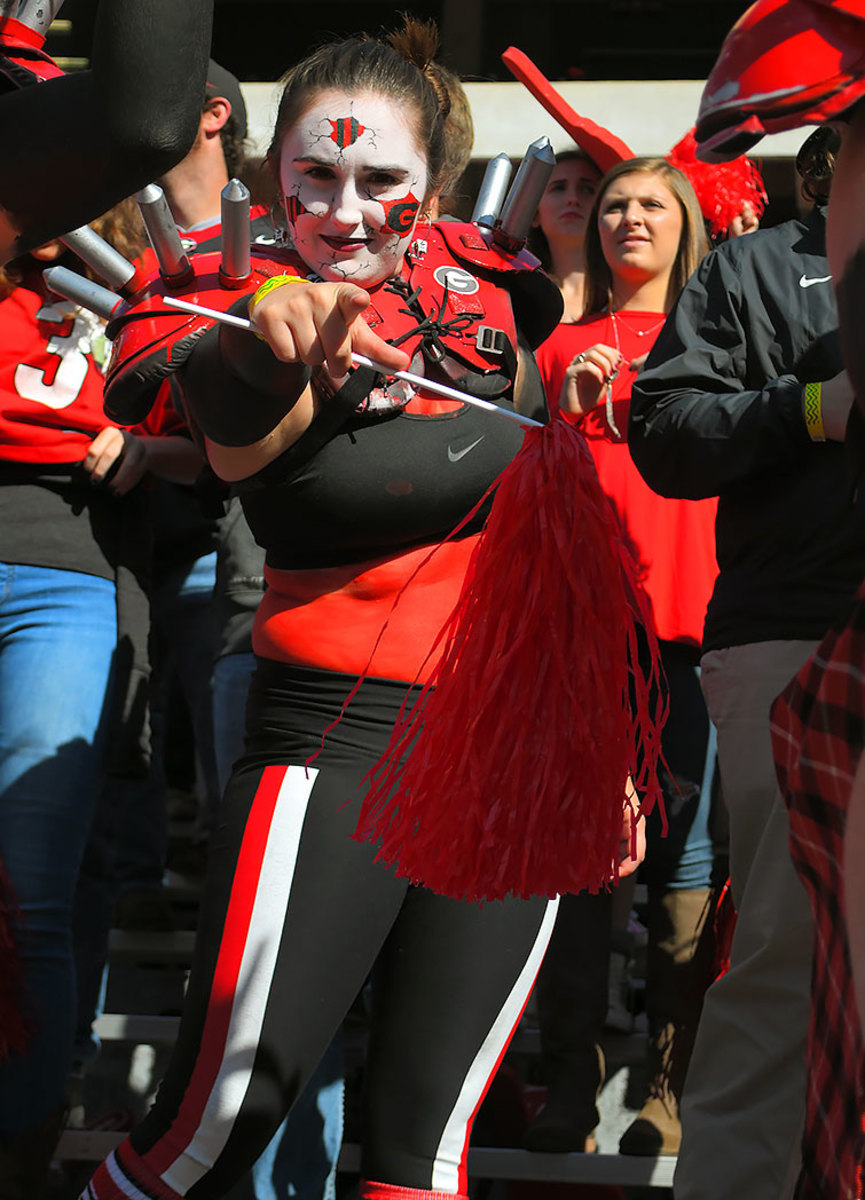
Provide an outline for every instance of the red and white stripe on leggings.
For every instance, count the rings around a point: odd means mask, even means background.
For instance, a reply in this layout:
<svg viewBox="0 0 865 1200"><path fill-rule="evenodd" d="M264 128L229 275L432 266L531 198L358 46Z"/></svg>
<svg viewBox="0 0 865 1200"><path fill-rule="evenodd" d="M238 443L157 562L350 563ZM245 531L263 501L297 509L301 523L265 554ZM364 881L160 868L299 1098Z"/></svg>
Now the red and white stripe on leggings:
<svg viewBox="0 0 865 1200"><path fill-rule="evenodd" d="M110 1200L117 1196L133 1200L174 1200L185 1195L208 1172L225 1148L249 1086L266 1010L268 994L290 898L302 828L318 770L296 766L273 766L264 769L244 832L214 974L199 1054L177 1116L167 1134L141 1159L126 1141L102 1164L83 1196L88 1200ZM136 1186L125 1170L124 1163L141 1186Z"/></svg>
<svg viewBox="0 0 865 1200"><path fill-rule="evenodd" d="M419 1196L437 1196L440 1192L452 1197L465 1195L468 1190L467 1161L469 1140L474 1119L500 1065L522 1015L538 973L552 932L558 906L557 898L548 902L536 939L519 975L469 1069L453 1109L445 1125L433 1163L431 1192L419 1192ZM369 1182L368 1187L387 1187Z"/></svg>

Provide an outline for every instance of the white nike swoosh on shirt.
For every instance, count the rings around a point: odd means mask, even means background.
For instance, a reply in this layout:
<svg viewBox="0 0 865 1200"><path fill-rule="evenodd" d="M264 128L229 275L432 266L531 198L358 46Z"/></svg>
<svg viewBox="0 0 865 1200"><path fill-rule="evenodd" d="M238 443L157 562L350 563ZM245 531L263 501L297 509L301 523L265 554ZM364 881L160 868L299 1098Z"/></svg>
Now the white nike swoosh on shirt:
<svg viewBox="0 0 865 1200"><path fill-rule="evenodd" d="M832 279L831 275L824 277L814 278L808 279L804 274L800 277L799 284L800 288L807 288L816 284L828 282Z"/></svg>
<svg viewBox="0 0 865 1200"><path fill-rule="evenodd" d="M448 458L451 463L456 463L466 455L482 441L484 440L485 435L481 435L478 439L465 448L459 451L454 451L451 446L448 446L447 451Z"/></svg>

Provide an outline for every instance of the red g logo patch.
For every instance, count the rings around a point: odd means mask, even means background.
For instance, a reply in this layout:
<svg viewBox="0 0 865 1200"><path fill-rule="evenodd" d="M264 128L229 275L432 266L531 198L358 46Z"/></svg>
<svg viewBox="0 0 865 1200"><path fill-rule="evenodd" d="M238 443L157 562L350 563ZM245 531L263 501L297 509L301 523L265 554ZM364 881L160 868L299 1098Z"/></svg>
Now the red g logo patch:
<svg viewBox="0 0 865 1200"><path fill-rule="evenodd" d="M365 131L366 127L362 125L353 117L345 117L330 121L331 131L330 137L340 149L344 149L354 144Z"/></svg>
<svg viewBox="0 0 865 1200"><path fill-rule="evenodd" d="M416 215L420 207L420 203L410 192L405 198L393 201L381 201L385 212L385 218L384 227L397 234L404 235L410 232Z"/></svg>
<svg viewBox="0 0 865 1200"><path fill-rule="evenodd" d="M437 268L434 272L434 279L451 293L470 295L476 293L479 289L480 285L477 279L468 272L459 267L451 265L444 265Z"/></svg>

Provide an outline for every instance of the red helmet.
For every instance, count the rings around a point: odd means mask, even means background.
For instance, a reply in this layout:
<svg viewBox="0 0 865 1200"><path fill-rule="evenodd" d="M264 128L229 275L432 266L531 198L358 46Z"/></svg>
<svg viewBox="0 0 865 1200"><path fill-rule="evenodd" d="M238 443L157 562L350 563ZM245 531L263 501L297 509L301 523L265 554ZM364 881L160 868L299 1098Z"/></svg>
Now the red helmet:
<svg viewBox="0 0 865 1200"><path fill-rule="evenodd" d="M696 129L700 157L722 161L745 152L765 135L809 124L821 124L836 118L865 93L865 0L759 0L746 11L728 35L704 89Z"/></svg>

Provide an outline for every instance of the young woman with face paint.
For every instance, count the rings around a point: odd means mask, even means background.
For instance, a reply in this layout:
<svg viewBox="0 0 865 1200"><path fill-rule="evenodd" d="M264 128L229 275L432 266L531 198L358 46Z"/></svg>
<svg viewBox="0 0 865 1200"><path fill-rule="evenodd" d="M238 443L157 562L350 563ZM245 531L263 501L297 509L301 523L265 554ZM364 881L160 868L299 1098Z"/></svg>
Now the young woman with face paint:
<svg viewBox="0 0 865 1200"><path fill-rule="evenodd" d="M555 903L542 899L467 904L411 886L375 861L375 846L353 840L364 776L383 751L410 683L427 678L437 634L455 602L485 515L482 511L447 541L522 443L516 424L349 369L352 350L399 369L407 366L512 406L543 412L542 388L529 352L561 317L559 292L528 262L522 271L487 246L474 226L421 224L423 207L435 194L443 160L443 90L436 87L431 30L412 21L387 43L361 37L325 47L289 72L269 156L284 203L288 244L281 258L284 273L235 306L249 312L261 338L222 325L202 337L177 377L185 407L218 475L237 484L249 524L266 553L267 589L256 619L254 646L258 659L247 710L246 752L227 787L221 828L211 849L210 874L179 1041L151 1114L99 1169L83 1195L89 1200L221 1197L267 1144L370 973L375 994L366 1079L361 1196L383 1200L467 1196L466 1155L471 1122L521 1013L552 927Z"/></svg>

